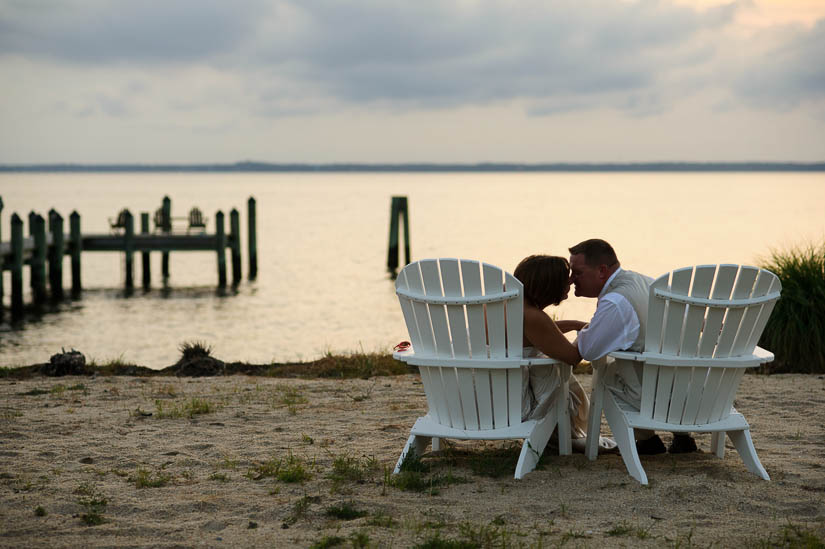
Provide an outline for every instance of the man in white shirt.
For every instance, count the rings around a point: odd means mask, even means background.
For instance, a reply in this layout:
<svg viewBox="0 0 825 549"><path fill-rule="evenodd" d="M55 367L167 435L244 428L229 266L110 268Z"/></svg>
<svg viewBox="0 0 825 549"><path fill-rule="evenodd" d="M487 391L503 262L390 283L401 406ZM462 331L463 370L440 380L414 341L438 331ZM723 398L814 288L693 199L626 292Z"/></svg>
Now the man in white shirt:
<svg viewBox="0 0 825 549"><path fill-rule="evenodd" d="M622 269L612 246L602 239L589 239L570 248L571 284L575 285L575 296L598 298L597 309L590 323L580 330L576 341L580 356L591 362L599 359L611 352L621 350L643 351L647 316L649 286L653 281L650 277ZM638 407L640 401L641 383L641 372L629 366L624 368L608 367L606 382L621 393L622 398ZM656 454L665 452L664 444L653 431L636 430L637 448L640 454ZM669 450L672 454L696 451L695 440L688 434L675 434Z"/></svg>

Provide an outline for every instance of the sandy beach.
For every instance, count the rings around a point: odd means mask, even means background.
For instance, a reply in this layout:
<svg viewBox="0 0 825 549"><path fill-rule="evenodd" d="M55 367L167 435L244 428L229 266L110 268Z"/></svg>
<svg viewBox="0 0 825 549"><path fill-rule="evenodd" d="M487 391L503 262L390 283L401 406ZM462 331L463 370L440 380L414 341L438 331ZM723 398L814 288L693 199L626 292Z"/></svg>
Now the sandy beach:
<svg viewBox="0 0 825 549"><path fill-rule="evenodd" d="M651 484L644 488L627 475L619 455L606 455L591 463L579 454L561 457L548 450L539 468L519 482L511 478L518 452L506 443L451 443L443 454L422 459L430 471L406 478L406 485L389 476L415 419L426 412L426 402L417 374L351 380L285 379L241 375L205 378L94 376L0 380L0 547L290 547L409 547L428 542L466 541L465 547L615 547L760 546L813 540L822 544L825 532L825 375L745 376L735 404L750 422L755 446L772 480L767 482L749 473L730 444L723 461L709 454L710 435L698 435L699 454L642 457ZM592 377L583 374L579 378L588 391Z"/></svg>

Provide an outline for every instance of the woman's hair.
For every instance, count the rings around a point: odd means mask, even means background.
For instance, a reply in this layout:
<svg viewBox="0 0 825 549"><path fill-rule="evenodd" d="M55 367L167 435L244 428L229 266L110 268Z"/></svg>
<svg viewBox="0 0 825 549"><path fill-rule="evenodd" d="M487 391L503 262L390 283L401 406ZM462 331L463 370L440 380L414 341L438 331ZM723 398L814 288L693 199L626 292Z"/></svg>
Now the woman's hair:
<svg viewBox="0 0 825 549"><path fill-rule="evenodd" d="M526 301L537 308L542 309L552 304L557 305L564 299L569 277L569 265L568 260L562 257L543 255L532 255L523 259L518 265L513 274L524 285L524 297Z"/></svg>

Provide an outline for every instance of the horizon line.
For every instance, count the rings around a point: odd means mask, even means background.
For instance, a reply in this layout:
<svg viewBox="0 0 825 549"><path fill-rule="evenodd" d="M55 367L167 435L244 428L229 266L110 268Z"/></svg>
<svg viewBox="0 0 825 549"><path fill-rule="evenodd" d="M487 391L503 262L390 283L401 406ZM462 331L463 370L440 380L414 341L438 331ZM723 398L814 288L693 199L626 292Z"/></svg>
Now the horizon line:
<svg viewBox="0 0 825 549"><path fill-rule="evenodd" d="M242 161L233 163L48 163L0 164L0 172L150 172L457 172L563 172L612 171L616 172L649 171L747 171L752 172L765 171L769 172L786 171L825 171L825 162L603 162L518 163L514 162L450 163L417 162L413 163L360 163L356 162L310 163L275 163L252 161Z"/></svg>

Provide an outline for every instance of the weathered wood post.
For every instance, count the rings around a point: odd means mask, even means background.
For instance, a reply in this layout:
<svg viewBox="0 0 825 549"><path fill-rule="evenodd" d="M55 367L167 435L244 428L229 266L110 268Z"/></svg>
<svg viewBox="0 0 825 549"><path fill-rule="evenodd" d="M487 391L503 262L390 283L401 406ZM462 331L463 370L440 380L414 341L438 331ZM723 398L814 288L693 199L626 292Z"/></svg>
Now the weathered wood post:
<svg viewBox="0 0 825 549"><path fill-rule="evenodd" d="M61 215L53 209L49 213L49 230L52 236L52 245L50 249L49 260L49 280L52 300L57 301L62 300L64 295L62 286L63 274L63 258L65 251L65 245L63 219Z"/></svg>
<svg viewBox="0 0 825 549"><path fill-rule="evenodd" d="M151 283L151 276L150 255L150 251L142 251L142 283L144 290L149 290ZM141 212L141 234L148 235L150 231L149 214L148 212Z"/></svg>
<svg viewBox="0 0 825 549"><path fill-rule="evenodd" d="M410 255L408 209L408 202L406 196L393 196L391 203L390 226L387 267L391 273L395 273L399 265L399 217L403 215L405 265L410 262Z"/></svg>
<svg viewBox="0 0 825 549"><path fill-rule="evenodd" d="M33 227L31 227L34 239L34 248L30 265L34 303L38 305L44 303L47 299L46 282L46 266L47 250L46 227L45 219L41 215L36 214L33 219Z"/></svg>
<svg viewBox="0 0 825 549"><path fill-rule="evenodd" d="M226 269L226 260L225 256L226 238L224 227L224 212L218 211L215 218L216 224L216 248L218 268L219 288L225 288L227 280Z"/></svg>
<svg viewBox="0 0 825 549"><path fill-rule="evenodd" d="M128 292L134 289L134 249L135 245L134 240L134 217L128 209L125 212L124 254L125 256L125 287Z"/></svg>
<svg viewBox="0 0 825 549"><path fill-rule="evenodd" d="M75 298L79 296L82 290L81 279L81 257L82 247L81 224L80 215L74 210L70 215L70 243L71 261L72 283L72 294Z"/></svg>
<svg viewBox="0 0 825 549"><path fill-rule="evenodd" d="M23 221L15 212L11 218L11 243L12 255L11 278L11 294L12 318L17 319L22 318L23 313Z"/></svg>
<svg viewBox="0 0 825 549"><path fill-rule="evenodd" d="M171 215L171 200L168 196L164 196L162 203L162 231L165 235L171 233L171 222L172 224ZM169 252L165 250L162 254L162 276L164 280L169 278Z"/></svg>
<svg viewBox="0 0 825 549"><path fill-rule="evenodd" d="M248 242L249 264L249 273L248 278L253 281L257 275L257 263L256 230L256 201L254 197L250 197L248 200Z"/></svg>
<svg viewBox="0 0 825 549"><path fill-rule="evenodd" d="M4 283L4 279L2 265L4 258L0 256L0 316L3 312ZM2 217L0 214L0 243L2 243ZM2 197L0 197L0 213L2 215L3 205Z"/></svg>
<svg viewBox="0 0 825 549"><path fill-rule="evenodd" d="M242 276L241 271L241 256L240 229L239 212L234 207L230 213L230 242L232 262L232 267L233 285L237 285L240 281Z"/></svg>

